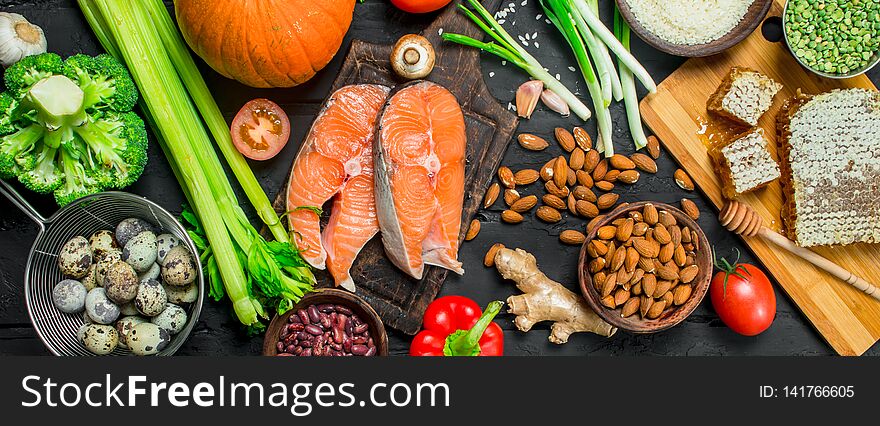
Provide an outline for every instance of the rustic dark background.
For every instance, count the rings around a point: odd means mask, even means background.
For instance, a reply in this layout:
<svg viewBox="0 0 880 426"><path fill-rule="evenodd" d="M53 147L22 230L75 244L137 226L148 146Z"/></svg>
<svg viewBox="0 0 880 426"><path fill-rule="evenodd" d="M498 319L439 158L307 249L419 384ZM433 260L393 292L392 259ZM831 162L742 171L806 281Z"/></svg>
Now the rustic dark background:
<svg viewBox="0 0 880 426"><path fill-rule="evenodd" d="M728 330L720 321L707 300L683 324L659 334L638 336L620 333L609 339L583 334L574 335L567 345L558 346L547 342L548 324L537 325L529 334L515 330L510 314L497 317L505 332L507 355L829 355L834 353L777 285L777 318L769 330L757 337L742 337ZM299 145L326 95L351 38L391 44L404 34L419 32L433 19L433 15L415 16L396 11L386 0L368 0L356 6L353 24L338 57L313 80L297 88L262 90L248 88L204 68L207 81L228 120L248 100L264 96L282 105L290 116L293 128L290 144L275 159L251 165L272 200L282 186ZM464 244L459 255L467 272L463 277L450 275L441 295L459 294L471 297L482 305L518 292L512 283L502 281L494 270L482 267L484 252L497 241L535 253L541 267L550 277L576 289L577 248L560 245L556 237L562 229L582 225L581 219L568 218L560 224L548 226L531 217L518 227L499 223L499 208L477 214L483 222L482 231L475 240ZM23 295L24 263L38 228L2 198L0 212L0 355L48 355L29 322ZM78 52L93 54L102 52L73 0L23 1L0 0L0 10L22 13L45 30L50 50L66 56ZM738 238L717 225L716 213L698 193L681 192L670 177L677 166L665 152L658 162L661 171L656 175L645 175L636 186L617 189L624 201L648 200L675 203L684 197L694 200L703 212L699 222L720 255L732 256L735 248L743 252L743 261L755 261ZM528 49L569 87L587 97L579 72L568 69L575 63L554 29L536 16L541 13L537 0L515 0L516 12L508 15L504 25L513 36L537 33L537 45L532 40ZM206 301L198 326L179 353L198 355L254 355L260 352L262 337L249 338L239 329L227 304ZM147 197L173 212L179 212L183 197L160 150L151 146L150 162L142 179L128 190ZM484 56L482 77L503 106L513 101L515 90L527 77L521 70L503 66L495 57ZM635 39L634 52L658 83L676 69L684 60L657 52ZM522 121L518 131L534 133L551 139L553 127L582 125L576 118L562 118L540 106L530 121ZM560 150L555 146L540 154L528 153L513 142L502 162L514 169L538 168ZM612 110L618 151L632 152L622 106L614 105ZM407 354L410 337L389 329L392 355ZM46 216L56 209L51 199L28 194L27 198ZM602 0L606 19L610 14L610 0ZM880 345L875 345L867 354L880 356ZM584 126L595 136L595 119ZM880 78L880 69L869 74L876 84ZM764 34L779 34L771 26Z"/></svg>

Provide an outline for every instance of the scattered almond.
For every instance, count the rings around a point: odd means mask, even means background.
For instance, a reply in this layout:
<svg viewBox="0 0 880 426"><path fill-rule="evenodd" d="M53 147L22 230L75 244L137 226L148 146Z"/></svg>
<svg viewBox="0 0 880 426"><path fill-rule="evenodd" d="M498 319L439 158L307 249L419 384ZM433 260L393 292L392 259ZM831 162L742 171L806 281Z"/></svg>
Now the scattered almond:
<svg viewBox="0 0 880 426"><path fill-rule="evenodd" d="M614 206L617 202L619 198L618 194L611 193L607 193L598 197L597 206L600 210L605 210L610 208Z"/></svg>
<svg viewBox="0 0 880 426"><path fill-rule="evenodd" d="M639 237L644 236L649 226L647 223L643 222L640 221L634 225L632 234L635 236ZM634 217L634 220L642 220L640 219L635 219Z"/></svg>
<svg viewBox="0 0 880 426"><path fill-rule="evenodd" d="M517 224L523 222L523 216L519 213L512 210L504 210L501 215L501 218L504 222L512 224Z"/></svg>
<svg viewBox="0 0 880 426"><path fill-rule="evenodd" d="M614 188L614 184L610 182L602 180L600 181L596 181L595 183L595 187L600 190L604 192L608 192L613 190Z"/></svg>
<svg viewBox="0 0 880 426"><path fill-rule="evenodd" d="M638 171L634 170L628 170L621 172L617 178L618 181L628 184L634 184L638 182L640 175Z"/></svg>
<svg viewBox="0 0 880 426"><path fill-rule="evenodd" d="M553 181L557 187L562 187L566 186L567 182L567 177L569 168L566 159L562 156L558 156L553 165Z"/></svg>
<svg viewBox="0 0 880 426"><path fill-rule="evenodd" d="M547 193L554 195L560 198L565 198L569 195L570 191L567 186L558 186L552 180L545 183L545 189Z"/></svg>
<svg viewBox="0 0 880 426"><path fill-rule="evenodd" d="M484 258L484 267L494 267L495 263L495 257L499 250L506 247L500 243L496 243L490 247L486 254Z"/></svg>
<svg viewBox="0 0 880 426"><path fill-rule="evenodd" d="M647 155L640 153L634 153L630 158L634 164L636 168L644 172L653 174L657 172L658 168L656 162L652 158Z"/></svg>
<svg viewBox="0 0 880 426"><path fill-rule="evenodd" d="M604 240L609 240L615 237L617 230L615 226L610 225L606 225L599 228L597 232L597 237Z"/></svg>
<svg viewBox="0 0 880 426"><path fill-rule="evenodd" d="M552 180L553 176L553 166L555 163L555 158L547 162L540 170L540 176L543 181L547 182Z"/></svg>
<svg viewBox="0 0 880 426"><path fill-rule="evenodd" d="M536 195L530 195L519 199L510 206L510 209L518 213L522 213L526 212L530 210L537 205L538 200Z"/></svg>
<svg viewBox="0 0 880 426"><path fill-rule="evenodd" d="M533 183L540 179L540 174L537 170L529 169L518 170L514 175L514 180L517 185L528 185Z"/></svg>
<svg viewBox="0 0 880 426"><path fill-rule="evenodd" d="M586 229L587 233L591 233L594 228L605 218L605 215L599 215L590 220L587 225Z"/></svg>
<svg viewBox="0 0 880 426"><path fill-rule="evenodd" d="M586 238L584 234L578 231L574 230L565 230L559 235L559 239L563 244L574 245L582 245Z"/></svg>
<svg viewBox="0 0 880 426"><path fill-rule="evenodd" d="M608 182L613 183L617 181L619 176L622 172L619 170L613 169L608 171L605 175L602 180Z"/></svg>
<svg viewBox="0 0 880 426"><path fill-rule="evenodd" d="M592 202L596 202L596 195L590 190L584 186L576 186L572 191L572 195L579 200L584 200Z"/></svg>
<svg viewBox="0 0 880 426"><path fill-rule="evenodd" d="M608 170L608 159L601 159L592 171L592 176L593 180L597 182L603 180L605 175Z"/></svg>
<svg viewBox="0 0 880 426"><path fill-rule="evenodd" d="M596 205L591 202L583 200L578 200L576 203L576 209L579 215L588 218L596 218L599 214L599 209Z"/></svg>
<svg viewBox="0 0 880 426"><path fill-rule="evenodd" d="M577 146L584 151L588 151L592 149L592 142L591 138L587 132L583 128L579 127L575 127L573 133Z"/></svg>
<svg viewBox="0 0 880 426"><path fill-rule="evenodd" d="M576 142L573 135L567 130L558 126L555 130L555 136L558 142L565 152L570 152L576 147Z"/></svg>
<svg viewBox="0 0 880 426"><path fill-rule="evenodd" d="M481 228L481 224L479 220L473 219L470 224L467 232L465 236L465 241L470 241L474 239L479 233Z"/></svg>
<svg viewBox="0 0 880 426"><path fill-rule="evenodd" d="M688 199L681 199L681 205L682 209L690 218L694 220L698 220L700 216L700 212L696 204L692 201Z"/></svg>
<svg viewBox="0 0 880 426"><path fill-rule="evenodd" d="M511 169L505 166L501 166L498 170L498 177L501 184L507 188L512 189L516 187L515 179L514 174Z"/></svg>
<svg viewBox="0 0 880 426"><path fill-rule="evenodd" d="M660 144L658 138L652 135L647 138L647 144L646 148L650 156L655 160L659 158L660 154Z"/></svg>
<svg viewBox="0 0 880 426"><path fill-rule="evenodd" d="M518 191L514 189L505 189L503 196L505 203L509 206L513 205L517 201L520 199L520 195Z"/></svg>
<svg viewBox="0 0 880 426"><path fill-rule="evenodd" d="M578 184L587 188L591 188L594 184L592 177L590 174L582 170L577 170L575 174Z"/></svg>
<svg viewBox="0 0 880 426"><path fill-rule="evenodd" d="M483 203L483 208L487 209L493 205L499 197L500 193L500 185L497 183L493 183L486 192Z"/></svg>
<svg viewBox="0 0 880 426"><path fill-rule="evenodd" d="M615 154L609 158L609 162L612 168L619 170L630 170L636 167L633 161L621 154Z"/></svg>
<svg viewBox="0 0 880 426"><path fill-rule="evenodd" d="M549 146L548 142L544 139L535 135L525 133L518 136L518 141L521 146L526 149L532 151L541 151L545 149Z"/></svg>
<svg viewBox="0 0 880 426"><path fill-rule="evenodd" d="M576 176L576 171L573 169L569 168L565 178L567 178L566 182L568 186L573 186L577 183Z"/></svg>
<svg viewBox="0 0 880 426"><path fill-rule="evenodd" d="M588 173L592 173L597 166L601 161L599 152L595 150L586 151L585 158L584 167L583 165L583 170Z"/></svg>
<svg viewBox="0 0 880 426"><path fill-rule="evenodd" d="M584 164L585 158L585 151L580 148L576 147L571 153L569 159L569 168L576 170L581 170Z"/></svg>
<svg viewBox="0 0 880 426"><path fill-rule="evenodd" d="M674 173L674 179L677 185L684 190L689 191L693 191L695 187L693 182L689 175L685 171L681 169L677 169Z"/></svg>
<svg viewBox="0 0 880 426"><path fill-rule="evenodd" d="M536 216L541 220L545 222L551 223L555 223L561 221L562 217L559 211L551 207L547 206L540 206L536 212Z"/></svg>
<svg viewBox="0 0 880 426"><path fill-rule="evenodd" d="M558 210L566 209L566 202L559 197L555 195L551 194L545 194L542 198L542 202L546 205Z"/></svg>

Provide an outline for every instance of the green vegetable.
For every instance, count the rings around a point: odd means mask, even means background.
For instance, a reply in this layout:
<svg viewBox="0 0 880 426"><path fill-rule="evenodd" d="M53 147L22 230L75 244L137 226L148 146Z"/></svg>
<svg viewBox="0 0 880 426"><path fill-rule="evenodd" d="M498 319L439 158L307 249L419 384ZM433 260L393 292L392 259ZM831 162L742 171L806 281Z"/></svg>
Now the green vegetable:
<svg viewBox="0 0 880 426"><path fill-rule="evenodd" d="M54 53L44 53L24 58L7 69L4 75L7 91L0 95L0 178L9 179L16 178L30 190L40 193L53 193L57 203L63 206L80 197L110 189L122 189L140 178L146 164L147 138L144 123L132 110L138 98L138 92L126 68L110 55L90 56L79 54L64 60Z"/></svg>
<svg viewBox="0 0 880 426"><path fill-rule="evenodd" d="M186 66L187 51L178 44L180 37L172 37L168 28L171 19L160 19L159 13L168 16L160 0L153 4L141 2L118 2L110 0L79 0L80 7L105 49L129 63L135 80L145 94L142 104L147 120L157 131L157 138L194 212L186 211L183 216L200 251L200 257L210 282L209 294L217 300L228 296L239 321L253 331L263 328L260 318L268 318L264 305L269 304L280 312L286 311L305 293L312 289L314 277L297 250L289 245L286 233L281 233L284 240L267 242L256 231L239 205L232 187L199 116L196 105L202 105L202 112L210 111L209 104L214 103L206 87L202 90L194 86L204 83L195 68ZM273 213L274 219L268 221L280 225L279 218ZM265 211L259 213L267 221ZM202 117L209 124L211 117Z"/></svg>
<svg viewBox="0 0 880 426"><path fill-rule="evenodd" d="M588 120L591 116L590 109L558 80L547 72L543 66L514 40L481 4L478 0L467 0L477 13L476 15L472 11L462 4L458 5L459 9L484 31L493 38L495 42L483 42L460 34L446 33L442 36L444 40L480 49L500 57L526 71L533 77L544 82L546 87L561 97L569 106L572 111L583 120Z"/></svg>
<svg viewBox="0 0 880 426"><path fill-rule="evenodd" d="M631 72L621 61L619 67L620 79L624 96L624 101L629 129L637 151L647 146L647 139L643 129L639 110L638 99L635 87L635 83ZM614 30L616 37L620 40L622 45L628 50L630 49L630 28L620 15L619 11L615 6L614 13Z"/></svg>
<svg viewBox="0 0 880 426"><path fill-rule="evenodd" d="M846 74L863 69L870 64L880 50L880 2L868 0L842 0L837 2L816 0L790 0L787 5L785 20L787 41L797 57L809 67L818 71L833 74Z"/></svg>

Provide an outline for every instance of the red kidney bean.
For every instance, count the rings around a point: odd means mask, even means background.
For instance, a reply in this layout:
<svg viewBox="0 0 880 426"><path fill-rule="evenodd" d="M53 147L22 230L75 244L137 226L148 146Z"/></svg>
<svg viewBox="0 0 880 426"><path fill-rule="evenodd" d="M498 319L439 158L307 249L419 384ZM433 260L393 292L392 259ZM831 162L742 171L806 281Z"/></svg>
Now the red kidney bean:
<svg viewBox="0 0 880 426"><path fill-rule="evenodd" d="M352 338L352 343L356 345L362 345L367 343L367 338L366 338L362 336L356 336Z"/></svg>
<svg viewBox="0 0 880 426"><path fill-rule="evenodd" d="M343 336L343 343L342 341L344 351L346 352L350 352L352 344L352 341L351 336L347 334Z"/></svg>
<svg viewBox="0 0 880 426"><path fill-rule="evenodd" d="M354 327L354 334L362 334L367 331L368 331L369 326L366 324L361 324Z"/></svg>
<svg viewBox="0 0 880 426"><path fill-rule="evenodd" d="M307 311L310 321L315 324L319 322L320 322L320 317L317 308L313 305L312 305L308 307Z"/></svg>
<svg viewBox="0 0 880 426"><path fill-rule="evenodd" d="M305 331L310 334L317 336L321 335L323 333L321 329L317 326L310 324L305 327Z"/></svg>
<svg viewBox="0 0 880 426"><path fill-rule="evenodd" d="M342 351L343 349L343 348L342 344L336 343L332 343L331 346L334 350L338 351Z"/></svg>
<svg viewBox="0 0 880 426"><path fill-rule="evenodd" d="M301 356L307 356L305 357L312 356L312 348L306 348L301 352Z"/></svg>
<svg viewBox="0 0 880 426"><path fill-rule="evenodd" d="M349 308L339 305L335 308L338 313L350 316L352 315L352 311Z"/></svg>
<svg viewBox="0 0 880 426"><path fill-rule="evenodd" d="M369 338L367 344L367 345L372 347L373 345L374 347L374 342L372 338Z"/></svg>
<svg viewBox="0 0 880 426"><path fill-rule="evenodd" d="M291 353L295 350L296 346L291 344L292 345L288 345L285 350L286 352Z"/></svg>
<svg viewBox="0 0 880 426"><path fill-rule="evenodd" d="M297 324L292 324L288 325L287 329L291 331L301 331L306 327L301 323L295 323Z"/></svg>
<svg viewBox="0 0 880 426"><path fill-rule="evenodd" d="M353 355L357 355L361 356L365 355L368 351L369 350L367 346L363 345L353 345L351 349L351 352Z"/></svg>
<svg viewBox="0 0 880 426"><path fill-rule="evenodd" d="M283 328L279 337L283 340L284 339L290 334L290 330L286 327L284 328Z"/></svg>
<svg viewBox="0 0 880 426"><path fill-rule="evenodd" d="M304 348L301 346L297 346L294 350L294 355L300 355L303 351Z"/></svg>
<svg viewBox="0 0 880 426"><path fill-rule="evenodd" d="M301 321L297 315L293 314L291 314L288 318L288 322L291 323L301 323Z"/></svg>
<svg viewBox="0 0 880 426"><path fill-rule="evenodd" d="M322 328L327 329L331 328L331 321L329 317L325 316L322 319L321 317L320 323Z"/></svg>
<svg viewBox="0 0 880 426"><path fill-rule="evenodd" d="M279 353L275 356L295 356L289 353L285 353L281 352L283 353Z"/></svg>
<svg viewBox="0 0 880 426"><path fill-rule="evenodd" d="M377 351L376 347L372 345L364 355L365 356L375 356Z"/></svg>
<svg viewBox="0 0 880 426"><path fill-rule="evenodd" d="M278 341L276 345L277 352L282 352L285 350L285 346L282 342Z"/></svg>
<svg viewBox="0 0 880 426"><path fill-rule="evenodd" d="M303 324L310 324L310 322L308 314L304 310L300 309L296 313L299 318Z"/></svg>
<svg viewBox="0 0 880 426"><path fill-rule="evenodd" d="M299 342L299 346L306 348L314 347L313 346L313 341L309 340L304 340L306 341L301 341Z"/></svg>
<svg viewBox="0 0 880 426"><path fill-rule="evenodd" d="M322 304L317 306L317 309L321 312L328 313L336 311L334 305L330 304Z"/></svg>

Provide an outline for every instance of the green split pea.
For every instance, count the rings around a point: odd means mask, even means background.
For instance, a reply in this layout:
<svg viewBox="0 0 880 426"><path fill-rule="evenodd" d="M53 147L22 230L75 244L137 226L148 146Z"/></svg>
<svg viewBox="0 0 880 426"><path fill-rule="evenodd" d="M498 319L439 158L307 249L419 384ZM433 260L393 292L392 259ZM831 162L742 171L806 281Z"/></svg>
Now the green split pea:
<svg viewBox="0 0 880 426"><path fill-rule="evenodd" d="M785 21L788 41L795 54L807 65L816 70L832 74L845 74L866 67L880 48L880 0L789 0Z"/></svg>

